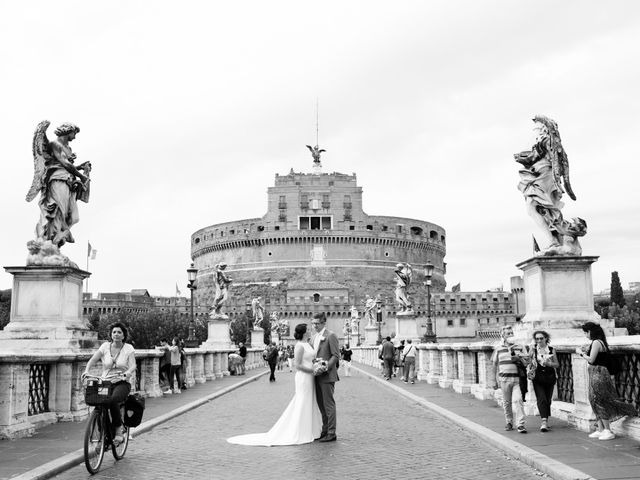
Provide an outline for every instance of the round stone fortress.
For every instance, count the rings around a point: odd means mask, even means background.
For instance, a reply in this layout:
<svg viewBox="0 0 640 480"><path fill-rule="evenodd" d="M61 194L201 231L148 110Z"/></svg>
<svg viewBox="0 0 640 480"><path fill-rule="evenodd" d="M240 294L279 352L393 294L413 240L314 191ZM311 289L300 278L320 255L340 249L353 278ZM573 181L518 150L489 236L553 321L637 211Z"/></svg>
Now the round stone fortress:
<svg viewBox="0 0 640 480"><path fill-rule="evenodd" d="M207 226L193 233L191 239L191 256L198 270L196 297L199 305L211 305L215 290L213 281L216 264L226 263L228 275L233 279L226 311L232 316L244 313L251 298L261 296L268 311L278 310L283 316L306 316L314 311L329 311L341 317L347 316L350 305L361 307L366 295L380 295L389 315L395 310L394 297L395 280L394 269L397 263L408 262L413 266L413 284L410 290L410 299L417 304L424 303L424 265L431 262L435 267L432 292L444 291L446 267L444 260L446 252L446 237L444 228L426 221L400 217L367 215L363 210L362 188L357 185L355 174L321 173L317 167L315 173L291 173L283 176L276 174L274 186L268 189L268 206L266 216Z"/></svg>

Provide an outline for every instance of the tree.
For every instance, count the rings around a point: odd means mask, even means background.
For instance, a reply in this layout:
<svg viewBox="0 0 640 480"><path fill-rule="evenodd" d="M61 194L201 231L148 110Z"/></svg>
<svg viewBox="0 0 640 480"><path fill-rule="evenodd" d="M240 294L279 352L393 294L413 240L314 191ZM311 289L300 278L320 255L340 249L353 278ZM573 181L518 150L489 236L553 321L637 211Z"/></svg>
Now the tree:
<svg viewBox="0 0 640 480"><path fill-rule="evenodd" d="M632 311L626 306L621 308L614 305L612 305L609 310L609 317L615 320L615 326L619 328L627 328L629 335L635 335L640 334L640 314L636 311Z"/></svg>
<svg viewBox="0 0 640 480"><path fill-rule="evenodd" d="M243 318L234 318L230 323L229 330L230 328L230 338L233 343L238 344L241 342L247 344L248 328L248 320L246 316Z"/></svg>
<svg viewBox="0 0 640 480"><path fill-rule="evenodd" d="M11 289L7 290L0 290L0 331L8 324L10 320L11 300Z"/></svg>
<svg viewBox="0 0 640 480"><path fill-rule="evenodd" d="M626 303L625 301L624 294L617 271L613 271L611 275L611 293L610 291L611 299L611 305L615 304L620 307L624 307Z"/></svg>

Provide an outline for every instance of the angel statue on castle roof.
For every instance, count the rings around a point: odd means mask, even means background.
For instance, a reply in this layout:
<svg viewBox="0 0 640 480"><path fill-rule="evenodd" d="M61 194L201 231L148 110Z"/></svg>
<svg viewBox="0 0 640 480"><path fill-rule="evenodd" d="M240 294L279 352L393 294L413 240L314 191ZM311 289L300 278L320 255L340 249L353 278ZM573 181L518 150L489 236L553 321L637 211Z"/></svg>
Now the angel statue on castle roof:
<svg viewBox="0 0 640 480"><path fill-rule="evenodd" d="M75 164L76 156L72 151L70 143L81 129L72 123L64 123L54 130L57 139L50 141L45 134L51 122L44 120L38 125L34 133L33 141L34 175L31 187L26 196L26 201L30 202L40 193L39 205L40 211L40 218L36 226L36 239L28 243L29 255L26 264L58 264L67 265L71 264L67 258L59 253L59 248L66 243L73 243L74 239L71 233L71 227L79 221L77 201L89 202L91 162L85 162L79 165Z"/></svg>
<svg viewBox="0 0 640 480"><path fill-rule="evenodd" d="M544 116L536 116L533 120L535 124L534 130L537 135L532 149L514 154L515 161L523 165L519 172L520 178L518 189L523 193L529 214L537 226L536 243L540 250L537 255L581 255L583 251L577 238L585 235L587 231L586 221L577 217L568 221L564 219L561 210L565 206L561 198L565 192L572 200L577 200L570 183L568 158L562 145L556 121Z"/></svg>

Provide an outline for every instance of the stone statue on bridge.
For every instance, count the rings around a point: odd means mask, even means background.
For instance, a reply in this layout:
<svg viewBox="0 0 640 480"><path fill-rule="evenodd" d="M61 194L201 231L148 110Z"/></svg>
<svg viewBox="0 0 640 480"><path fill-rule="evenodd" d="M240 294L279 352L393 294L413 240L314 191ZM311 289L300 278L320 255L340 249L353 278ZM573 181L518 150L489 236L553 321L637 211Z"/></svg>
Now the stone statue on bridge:
<svg viewBox="0 0 640 480"><path fill-rule="evenodd" d="M376 301L370 295L366 295L364 303L364 311L363 315L367 322L367 326L373 326L375 321L374 310L376 306Z"/></svg>
<svg viewBox="0 0 640 480"><path fill-rule="evenodd" d="M413 313L412 305L409 299L407 290L411 283L412 277L412 266L408 263L398 263L394 271L396 284L395 295L396 301L401 310L396 314L403 315L401 314L407 315Z"/></svg>
<svg viewBox="0 0 640 480"><path fill-rule="evenodd" d="M539 245L539 255L582 255L582 250L578 238L585 235L587 231L586 221L577 217L568 221L564 219L561 210L563 206L562 197L565 192L571 199L577 200L570 183L568 158L562 145L556 122L546 116L536 116L533 120L535 124L534 130L537 135L532 149L514 154L515 161L523 165L519 172L520 178L518 188L524 195L528 212L537 226L536 244Z"/></svg>
<svg viewBox="0 0 640 480"><path fill-rule="evenodd" d="M71 233L71 227L79 221L77 201L89 202L91 162L85 162L79 165L75 165L76 156L69 145L81 129L72 123L64 123L53 131L58 138L50 142L45 134L51 122L45 120L39 123L34 133L33 141L34 175L30 189L26 196L26 201L30 202L39 194L40 218L35 228L36 238L28 243L29 254L26 265L67 265L76 266L65 256L60 254L59 249L66 243L73 243L74 239Z"/></svg>
<svg viewBox="0 0 640 480"><path fill-rule="evenodd" d="M314 163L317 164L321 164L320 160L321 154L322 153L327 151L324 149L320 149L318 145L317 145L313 147L309 145L306 145L307 147L310 151L312 155Z"/></svg>
<svg viewBox="0 0 640 480"><path fill-rule="evenodd" d="M226 263L220 263L215 266L216 271L214 279L216 287L212 310L209 315L213 319L219 318L224 319L228 318L222 311L222 307L228 297L228 288L232 280L225 272L227 265Z"/></svg>
<svg viewBox="0 0 640 480"><path fill-rule="evenodd" d="M261 297L259 296L252 300L251 304L253 319L253 326L254 330L258 330L260 328L264 328L262 324L264 317L264 308L261 303Z"/></svg>

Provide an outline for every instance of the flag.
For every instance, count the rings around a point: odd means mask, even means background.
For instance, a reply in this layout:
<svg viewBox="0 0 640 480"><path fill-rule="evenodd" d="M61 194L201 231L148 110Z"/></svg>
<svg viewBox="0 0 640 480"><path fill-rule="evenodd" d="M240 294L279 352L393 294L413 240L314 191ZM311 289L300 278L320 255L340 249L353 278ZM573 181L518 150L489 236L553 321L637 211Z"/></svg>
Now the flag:
<svg viewBox="0 0 640 480"><path fill-rule="evenodd" d="M452 287L452 292L460 292L461 288L461 283L458 283Z"/></svg>
<svg viewBox="0 0 640 480"><path fill-rule="evenodd" d="M89 257L90 256L92 251L92 247L90 243L91 242L88 242L88 246L87 257Z"/></svg>
<svg viewBox="0 0 640 480"><path fill-rule="evenodd" d="M181 293L178 287L178 286L177 282L175 288L176 292L176 296L181 296Z"/></svg>
<svg viewBox="0 0 640 480"><path fill-rule="evenodd" d="M91 260L95 260L97 252L97 250L96 249L92 249L91 254Z"/></svg>

